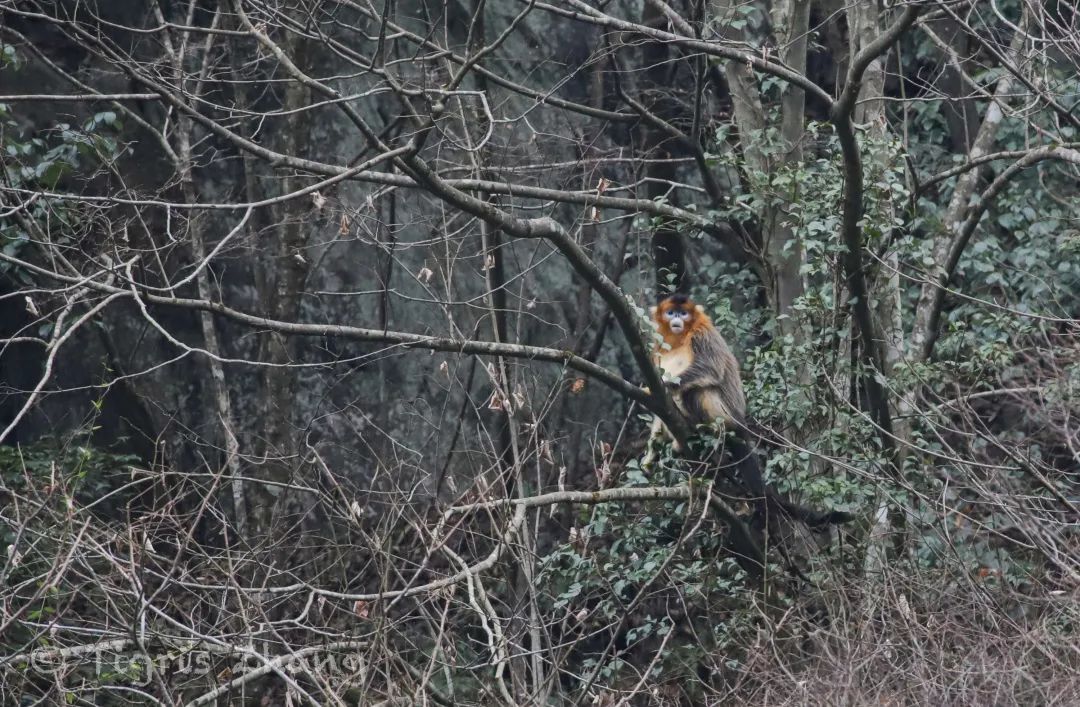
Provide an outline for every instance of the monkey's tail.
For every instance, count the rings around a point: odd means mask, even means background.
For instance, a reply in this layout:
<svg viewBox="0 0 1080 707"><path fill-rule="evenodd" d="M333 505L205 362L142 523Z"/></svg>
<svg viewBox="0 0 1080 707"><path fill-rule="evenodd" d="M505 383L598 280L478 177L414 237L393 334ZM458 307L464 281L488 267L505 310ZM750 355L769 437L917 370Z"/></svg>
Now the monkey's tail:
<svg viewBox="0 0 1080 707"><path fill-rule="evenodd" d="M831 525L837 525L849 522L857 517L853 514L839 510L820 511L795 503L765 483L757 456L752 445L746 439L752 434L744 424L738 424L728 437L726 446L734 466L743 484L750 492L759 510L766 513L779 511L815 529Z"/></svg>

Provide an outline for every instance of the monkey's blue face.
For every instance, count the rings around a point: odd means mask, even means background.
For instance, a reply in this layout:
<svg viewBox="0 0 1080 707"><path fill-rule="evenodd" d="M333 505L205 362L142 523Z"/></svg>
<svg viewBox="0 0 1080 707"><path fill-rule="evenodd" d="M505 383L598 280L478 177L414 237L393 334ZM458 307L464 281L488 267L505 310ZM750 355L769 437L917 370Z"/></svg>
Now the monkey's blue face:
<svg viewBox="0 0 1080 707"><path fill-rule="evenodd" d="M668 309L662 314L672 331L677 334L682 332L688 324L691 312L679 309Z"/></svg>

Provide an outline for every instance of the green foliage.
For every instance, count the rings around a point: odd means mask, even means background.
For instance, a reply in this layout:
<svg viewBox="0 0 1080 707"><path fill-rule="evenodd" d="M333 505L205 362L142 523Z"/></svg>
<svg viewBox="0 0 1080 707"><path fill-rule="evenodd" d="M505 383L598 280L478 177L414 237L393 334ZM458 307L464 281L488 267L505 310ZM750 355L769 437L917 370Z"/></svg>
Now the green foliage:
<svg viewBox="0 0 1080 707"><path fill-rule="evenodd" d="M114 111L104 111L93 114L78 127L63 122L32 134L25 134L8 104L0 103L0 152L3 156L4 181L14 189L55 191L74 176L89 176L100 166L110 164L122 154L123 148L116 136L123 127ZM32 220L48 224L48 229L58 244L67 242L65 235L79 219L71 204L59 199L41 198L30 204L24 214ZM5 219L0 222L0 250L7 255L18 256L31 239L15 219ZM0 263L0 272L10 273L27 283L27 275L5 263Z"/></svg>
<svg viewBox="0 0 1080 707"><path fill-rule="evenodd" d="M799 275L803 278L804 294L794 302L784 327L763 296L732 300L727 296L761 289L755 275L726 260L705 262L706 280L695 295L706 303L715 323L740 354L750 415L800 445L770 452L766 474L774 484L812 504L830 508L867 508L876 492L868 480L884 463L875 431L864 416L849 404L852 383L862 371L852 363L850 352L851 328L842 262L846 247L839 237L843 175L839 146L831 125L812 122L806 128L805 159L791 164L780 162L767 174L750 174L746 191L735 190L730 207L713 212L716 218L741 220L747 228L772 229L781 222L793 235L786 248L798 246L803 255ZM893 138L877 139L866 133L860 136L864 163L865 211L861 226L871 249L912 245L904 236L903 208L909 198L900 143ZM778 133L770 128L753 137L754 147L766 156L778 156L782 147ZM726 152L716 164L745 171L747 167L736 152ZM778 223L756 223L762 214L773 214ZM843 459L843 466L824 462L828 458ZM718 143L726 138L723 126L717 133Z"/></svg>
<svg viewBox="0 0 1080 707"><path fill-rule="evenodd" d="M129 477L128 468L139 461L133 455L112 453L79 441L78 436L65 443L46 441L24 446L0 446L0 498L32 496L36 498L44 498L66 513L68 509L92 505L95 513L102 515L110 514L130 500L131 494L122 490ZM0 551L7 551L7 546L15 539L18 529L10 524L0 523Z"/></svg>
<svg viewBox="0 0 1080 707"><path fill-rule="evenodd" d="M128 468L139 461L134 455L113 453L78 441L81 435L76 435L71 441L61 444L46 441L24 446L0 446L0 478L6 489L19 492L46 487L65 490L68 494L82 502L97 500L120 485L128 475Z"/></svg>
<svg viewBox="0 0 1080 707"><path fill-rule="evenodd" d="M788 227L804 256L800 272L805 289L782 326L768 303L757 275L723 257L702 260L704 281L694 294L739 353L751 416L794 443L770 450L766 474L774 485L813 506L854 510L868 515L878 502L887 465L877 430L869 423L859 381L865 373L851 355L852 334L842 259L847 249L839 238L843 173L835 137L829 125L808 124L802 162L786 164L776 159L782 146L775 127L741 137L743 153L727 149L727 125L716 129L716 152L708 157L719 173L729 172L730 198L710 216L753 233L774 232L776 218ZM953 425L945 411L924 402L938 391L980 390L1001 385L1023 386L1028 370L1017 355L1027 342L1043 340L1054 331L1051 323L1017 314L1049 311L1058 316L1080 317L1080 237L1075 227L1077 186L1070 172L1049 164L1020 173L984 215L959 263L954 282L966 297L948 298L941 335L931 361L902 357L894 362L886 380L880 371L873 374L888 387L896 411L900 399L916 399L920 413L897 417L913 445L903 459L904 488L889 487L889 498L908 509L918 570L941 572L947 564L959 562L968 572L955 577L1019 591L1040 574L1042 559L1035 553L995 541L1016 519L981 498L986 488L1019 489L1050 508L1055 503L1046 488L1031 489L1031 475L1012 464L971 486L973 468L956 462L958 441L942 437ZM906 141L860 134L864 168L864 214L860 224L869 253L896 256L902 319L895 334L902 342L911 329L922 282L919 276L936 266L927 235L940 235L955 177L912 200L909 169L922 176L948 169L960 160L945 149L948 125L939 102L909 103L897 118L918 126ZM1016 429L989 429L996 443L1022 449L1033 463L1047 460L1042 446ZM1024 149L1030 140L1030 128L1009 116L1002 131L1000 149ZM892 286L889 268L871 259L868 272L874 303ZM965 458L994 457L989 440L961 440ZM742 156L752 148L774 164L766 174L750 170ZM1061 480L1058 494L1075 494L1074 487ZM978 77L992 87L995 76ZM1049 395L1067 394L1057 385Z"/></svg>
<svg viewBox="0 0 1080 707"><path fill-rule="evenodd" d="M898 366L890 383L896 390L914 392L928 399L922 415L912 416L912 449L904 470L914 489L925 492L910 500L919 530L916 555L922 568L937 568L958 560L978 582L1017 590L1040 574L1044 561L1018 544L1000 542L1017 517L1002 504L987 501L995 493L1048 509L1056 505L1053 495L1018 462L1046 464L1040 473L1062 496L1076 493L1066 474L1055 478L1044 440L1037 433L1055 409L1069 411L1067 386L1050 382L1068 380L1056 368L1055 336L1058 324L1029 314L1076 318L1080 313L1080 259L1076 258L1077 186L1074 171L1051 161L1016 173L983 214L960 258L951 286L963 296L947 296L941 334L930 361ZM905 106L892 117L910 124L907 158L920 180L961 164L967 156L954 153L943 101L923 101ZM922 193L910 215L907 235L895 244L910 273L922 274L936 265L928 244L934 239L945 238L957 227L944 221L958 178L953 177ZM1047 391L1029 416L1007 406L1005 399L991 398L976 433L960 440L954 432L957 409L936 397L957 398L1001 388L1022 388L1034 385ZM1071 141L1077 132L1044 114L1007 111L996 134L993 150L1025 150L1032 147L1034 122L1043 134ZM1058 95L1077 95L1080 81L1067 64L1048 63L1043 70ZM916 51L905 51L907 73L920 70L919 63L941 53L924 35L916 32L908 41ZM983 89L991 91L1002 72L996 69L972 75ZM904 294L905 314L913 313L919 282L912 281ZM986 168L989 178L999 175L1012 159L993 162ZM1001 3L1001 10L1017 19L1021 10L1016 3ZM1005 458L997 448L1016 450L1019 459ZM981 29L995 31L991 15L972 20L992 23ZM976 189L976 195L989 183L985 177ZM960 459L986 462L986 466L964 463Z"/></svg>
<svg viewBox="0 0 1080 707"><path fill-rule="evenodd" d="M721 547L722 535L713 531L716 520L708 519L692 533L703 511L684 502L652 502L641 507L635 504L605 504L580 510L572 541L560 545L542 559L536 584L544 589L542 611L552 617L563 617L578 631L594 632L603 639L590 643L578 658L586 675L596 671L604 685L634 675L624 656L637 650L654 650L674 626L668 615L674 606L706 608L724 617L709 625L696 626L700 642L674 641L654 667L653 676L675 681L710 650L722 649L735 633L731 609L740 605L746 582L742 571ZM651 483L665 485L685 478L685 474L662 461ZM636 485L650 483L637 468L628 470L629 483ZM614 640L615 649L603 654L609 640Z"/></svg>
<svg viewBox="0 0 1080 707"><path fill-rule="evenodd" d="M767 231L774 225L760 222L769 213L779 213L804 253L801 270L806 294L795 303L785 335L780 333L779 320L759 294L761 286L754 275L723 260L704 263L708 280L695 295L707 298L716 323L739 351L751 414L800 445L770 455L768 474L780 488L799 492L808 502L865 509L877 492L876 479L885 462L877 446L877 433L858 410L860 368L852 362L850 321L842 276L845 245L838 239L843 178L837 144L829 126L811 123L807 128L803 161L777 165L766 174L750 171L742 155L751 148L770 159L777 154L779 136L772 126L755 135L741 135L743 153L720 149L728 142L727 125L716 131L717 154L710 156L716 168L740 173L728 204L712 213L716 218ZM1076 183L1069 171L1050 164L1019 174L984 216L959 263L955 281L967 297L948 299L943 332L931 361L897 360L886 382L894 400L928 391L986 387L989 380L1021 385L1024 368L1017 363L1017 348L1044 335L1047 325L1017 313L1050 311L1059 316L1077 316L1080 300L1080 259L1073 257L1077 249L1076 210ZM926 234L939 235L955 177L922 195L911 210L908 168L923 176L940 172L962 160L945 149L948 125L939 101L910 102L895 118L917 126L903 144L897 138L875 139L868 132L860 135L864 165L865 209L861 225L869 253L895 253L900 268L901 328L895 333L902 341L911 329L921 283L919 275L936 266ZM911 502L937 498L940 476L926 473L927 464L939 465L942 476L963 478L965 472L931 455L946 452L927 419L907 420L915 447L932 454L908 454L903 472L916 493ZM1000 149L1024 149L1032 136L1023 119L1008 116L1000 136ZM870 272L875 301L889 286L889 271L872 262ZM933 523L934 509L920 509L927 523ZM828 457L844 460L842 466L819 461ZM995 76L978 77L991 88ZM1063 84L1077 79L1062 76Z"/></svg>
<svg viewBox="0 0 1080 707"><path fill-rule="evenodd" d="M4 44L0 39L0 69L17 69L23 61L19 55L14 45Z"/></svg>
<svg viewBox="0 0 1080 707"><path fill-rule="evenodd" d="M0 557L6 558L4 579L9 586L21 588L20 592L29 602L23 619L33 622L47 621L84 596L85 588L62 583L43 583L58 559L71 551L62 543L78 534L92 516L115 518L119 510L131 501L133 493L124 486L130 479L129 468L138 460L131 455L115 454L92 446L77 435L65 443L44 442L23 446L0 446L0 537ZM28 641L36 641L43 646L49 645L37 632L16 624L0 642L10 651L23 649Z"/></svg>

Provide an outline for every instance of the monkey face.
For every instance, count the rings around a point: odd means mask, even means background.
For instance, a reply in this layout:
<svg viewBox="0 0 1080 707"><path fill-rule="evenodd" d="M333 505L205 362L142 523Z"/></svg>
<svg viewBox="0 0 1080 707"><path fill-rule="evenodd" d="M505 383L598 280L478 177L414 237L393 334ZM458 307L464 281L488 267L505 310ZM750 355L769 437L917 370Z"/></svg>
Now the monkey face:
<svg viewBox="0 0 1080 707"><path fill-rule="evenodd" d="M664 320L673 333L680 334L688 327L691 312L681 309L671 308L663 312Z"/></svg>
<svg viewBox="0 0 1080 707"><path fill-rule="evenodd" d="M695 305L686 295L676 294L663 299L652 311L655 320L665 334L669 332L675 336L680 337L694 327L696 318L702 311L700 307Z"/></svg>

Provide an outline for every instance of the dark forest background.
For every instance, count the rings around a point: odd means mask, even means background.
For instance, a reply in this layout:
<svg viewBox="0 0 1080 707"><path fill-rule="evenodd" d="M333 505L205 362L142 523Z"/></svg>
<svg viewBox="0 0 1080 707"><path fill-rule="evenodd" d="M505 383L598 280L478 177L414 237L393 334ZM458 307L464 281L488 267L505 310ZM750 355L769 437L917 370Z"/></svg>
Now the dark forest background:
<svg viewBox="0 0 1080 707"><path fill-rule="evenodd" d="M1071 704L1079 693L1080 459L1080 15L1072 3L1043 0L380 1L355 0L0 1L0 668L0 700L12 704L956 704ZM855 520L829 528L755 512L750 488L710 451L725 438L688 430L652 364L648 305L672 290L701 302L740 360L752 423L747 435L773 489L812 509L847 511ZM656 414L691 445L643 468L649 423Z"/></svg>

